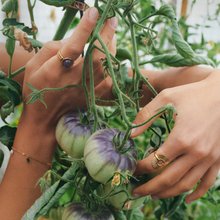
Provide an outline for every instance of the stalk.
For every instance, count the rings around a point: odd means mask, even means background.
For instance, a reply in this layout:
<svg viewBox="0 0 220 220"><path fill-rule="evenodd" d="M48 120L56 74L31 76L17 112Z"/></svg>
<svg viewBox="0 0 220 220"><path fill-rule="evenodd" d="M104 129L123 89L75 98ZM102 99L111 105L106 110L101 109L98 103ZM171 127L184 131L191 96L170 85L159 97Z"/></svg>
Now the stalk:
<svg viewBox="0 0 220 220"><path fill-rule="evenodd" d="M63 17L55 34L53 38L54 41L60 40L63 39L63 38L68 30L70 26L70 25L75 17L76 14L78 10L76 9L70 8L66 8L66 10Z"/></svg>

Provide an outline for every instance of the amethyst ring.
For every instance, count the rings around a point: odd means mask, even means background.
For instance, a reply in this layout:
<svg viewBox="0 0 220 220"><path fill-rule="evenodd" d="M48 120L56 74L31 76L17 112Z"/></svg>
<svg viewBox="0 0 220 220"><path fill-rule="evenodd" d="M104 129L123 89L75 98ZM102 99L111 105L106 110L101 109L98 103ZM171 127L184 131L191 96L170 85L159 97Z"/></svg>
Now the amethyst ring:
<svg viewBox="0 0 220 220"><path fill-rule="evenodd" d="M72 66L74 62L71 58L64 58L61 54L61 49L60 49L57 54L57 56L62 63L62 65L63 67L68 68Z"/></svg>

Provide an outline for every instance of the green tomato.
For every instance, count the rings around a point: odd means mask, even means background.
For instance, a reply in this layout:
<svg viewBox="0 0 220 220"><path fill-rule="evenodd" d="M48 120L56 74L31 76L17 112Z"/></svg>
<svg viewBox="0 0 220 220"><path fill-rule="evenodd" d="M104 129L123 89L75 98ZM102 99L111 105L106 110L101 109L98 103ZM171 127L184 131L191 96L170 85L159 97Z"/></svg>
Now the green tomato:
<svg viewBox="0 0 220 220"><path fill-rule="evenodd" d="M73 158L78 159L82 158L84 154L84 151L85 145L89 137L92 135L93 131L93 125L86 125L81 123L79 115L79 112L76 110L62 116L59 121L56 128L56 137L57 141L61 147L67 154ZM87 114L85 110L80 110L80 111L83 116Z"/></svg>
<svg viewBox="0 0 220 220"><path fill-rule="evenodd" d="M143 184L143 181L136 181L135 179L131 178L129 183L127 184L122 184L121 186L115 187L113 193L116 193L115 195L111 196L107 199L108 202L117 209L120 210L124 210L133 209L138 207L142 205L146 199L146 197L141 197L136 199L135 198L132 194L133 190L142 184ZM109 194L112 189L111 184L112 183L110 183L103 186L104 193L105 195ZM120 191L123 190L127 192L128 194L128 196L125 192L120 192ZM127 197L129 196L130 199ZM134 199L136 200L130 200L133 199ZM121 193L118 193L116 192L119 192Z"/></svg>
<svg viewBox="0 0 220 220"><path fill-rule="evenodd" d="M71 203L68 207L66 207L64 211L62 220L115 220L114 216L108 208L104 206L100 206L97 210L93 212L86 207L86 203L78 202L73 202L75 203Z"/></svg>
<svg viewBox="0 0 220 220"><path fill-rule="evenodd" d="M123 149L124 151L131 146L131 150L128 151L127 154L122 154L115 148L117 147L114 141L114 137L118 135L119 131L118 129L104 129L95 132L91 135L86 144L84 152L84 156L85 164L91 177L97 181L104 184L113 176L115 172L125 173L124 174L128 173L132 175L136 169L137 153L136 147L134 141L131 139L128 140ZM123 139L125 132L121 131L120 140L120 144Z"/></svg>
<svg viewBox="0 0 220 220"><path fill-rule="evenodd" d="M49 216L51 220L62 220L63 213L65 208L63 207L59 207L57 208L52 208L50 211Z"/></svg>

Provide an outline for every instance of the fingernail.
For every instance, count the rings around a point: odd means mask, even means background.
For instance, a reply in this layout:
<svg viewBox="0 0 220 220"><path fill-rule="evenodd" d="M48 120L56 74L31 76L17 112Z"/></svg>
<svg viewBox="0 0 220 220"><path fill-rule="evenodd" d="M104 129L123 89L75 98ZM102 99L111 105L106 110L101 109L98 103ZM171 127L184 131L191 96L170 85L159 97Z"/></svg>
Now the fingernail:
<svg viewBox="0 0 220 220"><path fill-rule="evenodd" d="M195 201L193 200L190 201L186 203L189 204L190 204Z"/></svg>
<svg viewBox="0 0 220 220"><path fill-rule="evenodd" d="M151 198L155 200L156 199L161 199L159 197L155 195L151 195Z"/></svg>
<svg viewBox="0 0 220 220"><path fill-rule="evenodd" d="M134 134L136 132L137 128L133 128L131 132L131 134ZM132 124L132 126L136 126L136 124Z"/></svg>
<svg viewBox="0 0 220 220"><path fill-rule="evenodd" d="M89 11L89 18L91 21L95 21L97 18L98 14L98 10L94 7L92 7Z"/></svg>
<svg viewBox="0 0 220 220"><path fill-rule="evenodd" d="M115 29L117 28L118 24L118 19L115 17L114 17L109 20L111 21L109 21L111 26Z"/></svg>
<svg viewBox="0 0 220 220"><path fill-rule="evenodd" d="M138 193L133 193L133 197L138 198L142 196L143 195L141 195Z"/></svg>

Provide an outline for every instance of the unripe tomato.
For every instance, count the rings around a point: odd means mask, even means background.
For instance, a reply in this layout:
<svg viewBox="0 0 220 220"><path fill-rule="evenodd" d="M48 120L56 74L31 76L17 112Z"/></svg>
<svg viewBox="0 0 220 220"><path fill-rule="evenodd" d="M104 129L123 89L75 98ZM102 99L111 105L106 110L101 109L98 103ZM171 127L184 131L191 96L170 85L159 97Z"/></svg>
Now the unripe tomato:
<svg viewBox="0 0 220 220"><path fill-rule="evenodd" d="M105 129L98 131L91 135L86 144L84 152L84 156L85 164L91 177L97 181L101 183L105 184L114 173L117 172L125 173L129 171L129 174L132 175L136 169L137 151L136 149L128 151L127 153L129 156L125 154L121 154L116 148L117 147L113 140L115 136L117 136L120 130L117 129ZM131 139L129 139L123 149L124 150L130 147L136 148L134 141ZM125 134L122 130L120 137L120 142L121 142Z"/></svg>
<svg viewBox="0 0 220 220"><path fill-rule="evenodd" d="M73 202L75 203L71 203L68 207L66 207L64 211L62 220L115 220L114 216L113 215L108 208L104 206L100 206L99 209L94 212L91 211L86 208L86 204L81 202Z"/></svg>
<svg viewBox="0 0 220 220"><path fill-rule="evenodd" d="M117 209L119 210L123 209L121 210L133 209L138 207L143 204L146 198L147 197L141 197L135 200L127 200L127 195L125 192L121 192L119 193L114 195L108 198L107 201ZM113 192L114 193L118 192L122 190L125 190L128 194L130 199L135 199L132 194L132 191L143 183L143 181L138 181L132 178L131 178L129 183L127 184L123 184L115 189ZM111 184L109 183L103 186L104 192L105 195L109 194L109 193L112 189ZM126 207L125 201L129 201L129 207Z"/></svg>
<svg viewBox="0 0 220 220"><path fill-rule="evenodd" d="M65 208L63 207L59 207L57 208L53 208L51 209L49 214L50 220L62 220L63 213Z"/></svg>
<svg viewBox="0 0 220 220"><path fill-rule="evenodd" d="M60 118L56 128L56 137L57 141L61 147L67 154L73 158L74 158L78 159L83 157L84 153L85 144L86 142L93 132L93 125L86 125L81 123L78 110L77 110L66 114ZM87 114L85 110L80 110L82 115L83 115Z"/></svg>

